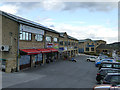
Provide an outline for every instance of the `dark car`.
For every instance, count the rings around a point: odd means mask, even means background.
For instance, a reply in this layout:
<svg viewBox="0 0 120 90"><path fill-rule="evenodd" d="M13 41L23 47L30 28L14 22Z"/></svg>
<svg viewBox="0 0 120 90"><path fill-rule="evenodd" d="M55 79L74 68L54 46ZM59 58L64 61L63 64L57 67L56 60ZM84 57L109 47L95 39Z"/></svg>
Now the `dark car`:
<svg viewBox="0 0 120 90"><path fill-rule="evenodd" d="M118 62L102 62L99 67L99 71L101 68L113 68L120 69L120 63Z"/></svg>
<svg viewBox="0 0 120 90"><path fill-rule="evenodd" d="M116 73L120 72L120 69L107 68L103 68L99 70L96 77L96 81L99 83L101 83L101 81L107 74L108 73Z"/></svg>
<svg viewBox="0 0 120 90"><path fill-rule="evenodd" d="M103 84L120 84L120 73L108 73L105 77L103 81Z"/></svg>

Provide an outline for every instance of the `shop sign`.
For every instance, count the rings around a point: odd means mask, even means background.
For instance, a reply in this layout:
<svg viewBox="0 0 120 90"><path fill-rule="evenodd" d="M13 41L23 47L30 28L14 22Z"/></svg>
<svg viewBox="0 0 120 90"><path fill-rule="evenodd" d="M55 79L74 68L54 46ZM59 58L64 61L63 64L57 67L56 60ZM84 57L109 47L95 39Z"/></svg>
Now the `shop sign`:
<svg viewBox="0 0 120 90"><path fill-rule="evenodd" d="M94 45L89 45L89 47L94 47Z"/></svg>
<svg viewBox="0 0 120 90"><path fill-rule="evenodd" d="M64 47L60 47L59 50L62 51L64 50Z"/></svg>
<svg viewBox="0 0 120 90"><path fill-rule="evenodd" d="M58 49L58 44L54 44L54 48L57 49Z"/></svg>
<svg viewBox="0 0 120 90"><path fill-rule="evenodd" d="M25 25L20 24L20 30L30 32L32 33L44 35L44 30L43 30L36 28Z"/></svg>
<svg viewBox="0 0 120 90"><path fill-rule="evenodd" d="M47 46L47 48L52 48L53 47L53 43L48 43Z"/></svg>
<svg viewBox="0 0 120 90"><path fill-rule="evenodd" d="M67 47L64 47L64 50L67 50Z"/></svg>

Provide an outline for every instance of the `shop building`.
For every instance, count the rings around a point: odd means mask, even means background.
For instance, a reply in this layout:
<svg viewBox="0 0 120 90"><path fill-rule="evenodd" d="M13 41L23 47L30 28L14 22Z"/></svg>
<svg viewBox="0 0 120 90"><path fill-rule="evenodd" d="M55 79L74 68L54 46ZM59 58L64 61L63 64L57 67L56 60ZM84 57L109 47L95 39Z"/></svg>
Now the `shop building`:
<svg viewBox="0 0 120 90"><path fill-rule="evenodd" d="M78 54L78 40L77 39L72 37L68 35L67 34L65 31L64 33L60 33L59 41L60 40L59 48L60 56L61 54L63 59L67 59L75 56Z"/></svg>
<svg viewBox="0 0 120 90"><path fill-rule="evenodd" d="M92 54L96 53L96 49L99 45L104 44L106 44L106 41L102 40L96 40L87 39L83 40L79 40L79 46L78 44L79 49L79 53L94 53Z"/></svg>
<svg viewBox="0 0 120 90"><path fill-rule="evenodd" d="M42 25L29 20L4 12L0 11L0 20L3 22L0 22L1 28L2 26L0 33L1 37L0 46L0 59L2 62L2 67L5 72L19 71L20 70L30 67L34 67L37 65L45 64L53 61L56 60L61 57L66 56L64 55L68 56L68 52L70 52L70 56L78 53L77 46L78 40L72 37L67 35L67 33L61 33L54 30L46 27ZM68 47L68 41L69 39L70 44ZM71 54L72 53L74 54Z"/></svg>

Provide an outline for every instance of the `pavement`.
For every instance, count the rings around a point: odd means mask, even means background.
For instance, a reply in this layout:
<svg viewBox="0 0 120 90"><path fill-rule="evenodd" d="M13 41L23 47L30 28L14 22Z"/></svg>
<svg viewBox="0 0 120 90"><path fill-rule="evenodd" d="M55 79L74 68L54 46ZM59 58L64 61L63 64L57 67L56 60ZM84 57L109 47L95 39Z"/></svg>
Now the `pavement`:
<svg viewBox="0 0 120 90"><path fill-rule="evenodd" d="M2 84L3 88L93 88L96 84L96 79L95 81L96 74L98 69L95 67L94 62L87 62L86 59L89 56L84 55L80 55L74 58L78 61L76 62L74 62L65 60L61 60L54 62L49 63L51 64L47 64L42 66L38 66L35 68L30 68L19 72L9 73L2 73Z"/></svg>

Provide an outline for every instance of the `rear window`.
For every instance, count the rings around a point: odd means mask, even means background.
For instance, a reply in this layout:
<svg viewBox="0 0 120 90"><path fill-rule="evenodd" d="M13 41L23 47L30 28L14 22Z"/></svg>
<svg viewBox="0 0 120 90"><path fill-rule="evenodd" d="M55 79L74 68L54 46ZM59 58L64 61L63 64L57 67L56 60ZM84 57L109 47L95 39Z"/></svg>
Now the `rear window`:
<svg viewBox="0 0 120 90"><path fill-rule="evenodd" d="M102 67L112 67L112 64L102 64Z"/></svg>
<svg viewBox="0 0 120 90"><path fill-rule="evenodd" d="M115 64L114 66L113 64L113 67L120 68L120 65Z"/></svg>

